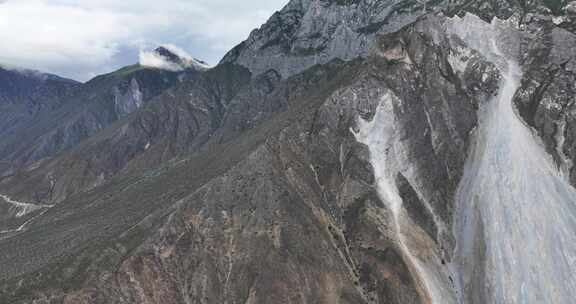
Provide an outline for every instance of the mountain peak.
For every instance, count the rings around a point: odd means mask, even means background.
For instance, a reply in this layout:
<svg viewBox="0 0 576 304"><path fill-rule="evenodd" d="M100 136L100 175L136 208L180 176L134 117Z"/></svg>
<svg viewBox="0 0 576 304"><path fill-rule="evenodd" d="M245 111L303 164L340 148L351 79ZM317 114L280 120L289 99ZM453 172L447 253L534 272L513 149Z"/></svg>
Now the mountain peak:
<svg viewBox="0 0 576 304"><path fill-rule="evenodd" d="M182 58L174 53L174 52L163 46L159 46L161 47L157 47L154 51L154 53L165 58L166 59L170 62L178 64L182 64L183 62L183 58Z"/></svg>
<svg viewBox="0 0 576 304"><path fill-rule="evenodd" d="M150 67L172 71L182 71L188 69L201 70L205 70L211 67L206 62L197 59L188 54L187 52L173 45L166 44L158 47L152 51L141 51L139 61L140 65Z"/></svg>

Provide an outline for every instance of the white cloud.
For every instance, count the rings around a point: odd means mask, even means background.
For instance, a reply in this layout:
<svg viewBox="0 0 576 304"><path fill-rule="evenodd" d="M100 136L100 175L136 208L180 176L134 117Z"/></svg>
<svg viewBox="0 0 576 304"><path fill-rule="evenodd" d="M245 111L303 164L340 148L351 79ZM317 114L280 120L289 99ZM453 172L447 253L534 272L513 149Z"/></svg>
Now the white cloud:
<svg viewBox="0 0 576 304"><path fill-rule="evenodd" d="M139 63L143 66L156 68L171 71L181 71L185 68L176 63L170 62L163 57L159 55L153 51L140 51L139 58Z"/></svg>
<svg viewBox="0 0 576 304"><path fill-rule="evenodd" d="M187 68L195 68L201 70L209 68L209 65L199 61L194 58L185 51L177 46L169 44L165 44L161 46L163 47L175 55L180 58L181 62L172 62L167 59L159 54L155 51L149 51L141 50L139 56L139 65L150 67L172 71L181 71Z"/></svg>
<svg viewBox="0 0 576 304"><path fill-rule="evenodd" d="M247 37L250 31L264 22L276 10L281 8L288 0L163 0L161 5L155 0L8 0L4 2L0 1L0 62L58 73L77 78L86 79L97 73L103 73L120 66L136 62L139 50L166 43L177 44L189 51L196 57L215 64L226 51Z"/></svg>

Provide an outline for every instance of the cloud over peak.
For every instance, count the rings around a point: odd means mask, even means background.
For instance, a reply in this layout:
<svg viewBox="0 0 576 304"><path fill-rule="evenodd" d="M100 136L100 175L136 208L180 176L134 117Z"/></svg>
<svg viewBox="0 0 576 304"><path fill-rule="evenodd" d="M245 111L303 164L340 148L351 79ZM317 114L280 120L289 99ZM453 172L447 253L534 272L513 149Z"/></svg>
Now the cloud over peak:
<svg viewBox="0 0 576 304"><path fill-rule="evenodd" d="M207 69L211 66L204 62L194 58L182 49L172 44L165 44L151 51L147 51L141 50L139 56L139 65L172 71L180 71L191 68L199 70Z"/></svg>
<svg viewBox="0 0 576 304"><path fill-rule="evenodd" d="M160 3L154 0L0 0L0 63L46 71L82 80L86 80L98 74L105 73L125 65L133 64L143 55L147 61L154 60L148 53L141 54L139 50L152 48L163 43L178 45L213 64L217 62L226 51L247 37L250 31L264 22L276 10L281 8L288 0L247 0L243 1L221 0L165 0Z"/></svg>

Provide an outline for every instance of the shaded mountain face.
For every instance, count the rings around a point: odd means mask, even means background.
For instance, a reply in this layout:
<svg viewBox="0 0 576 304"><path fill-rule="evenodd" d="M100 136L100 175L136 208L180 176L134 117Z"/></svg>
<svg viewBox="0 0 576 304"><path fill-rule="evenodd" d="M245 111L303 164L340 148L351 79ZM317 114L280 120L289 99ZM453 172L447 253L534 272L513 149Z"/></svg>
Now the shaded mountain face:
<svg viewBox="0 0 576 304"><path fill-rule="evenodd" d="M375 1L371 0L355 1L331 1L299 0L290 2L279 12L275 13L265 25L251 33L250 37L227 54L221 62L233 62L248 67L253 73L258 74L270 69L274 69L283 76L287 77L303 71L313 65L326 63L335 58L347 60L367 55L377 33L393 32L414 21L420 16L433 9L437 9L441 6L432 5L426 6L427 2L409 1ZM431 3L439 1L428 1Z"/></svg>
<svg viewBox="0 0 576 304"><path fill-rule="evenodd" d="M572 4L564 1L353 1L293 0L212 69L177 72L134 66L91 80L54 112L25 127L19 137L27 140L0 139L0 149L12 165L0 183L0 303L466 303L571 303L574 296L574 212L574 107L575 17ZM156 54L175 64L180 59L168 49L158 48Z"/></svg>
<svg viewBox="0 0 576 304"><path fill-rule="evenodd" d="M133 112L154 97L159 95L167 89L186 79L194 77L199 72L193 69L176 72L150 68L134 65L122 69L111 74L100 76L78 87L74 93L57 99L62 105L38 115L35 119L18 130L5 135L0 145L0 175L5 177L13 175L30 165L37 166L37 162L55 155L74 146L123 117Z"/></svg>
<svg viewBox="0 0 576 304"><path fill-rule="evenodd" d="M62 106L66 99L76 91L80 84L71 80L60 78L56 76L33 71L2 68L0 65L0 106L2 110L0 113L0 136L4 136L15 133L21 128L31 123L35 118L44 113L57 109Z"/></svg>
<svg viewBox="0 0 576 304"><path fill-rule="evenodd" d="M216 133L224 118L238 90L250 82L250 75L245 68L234 66L221 66L201 75L195 75L193 79L189 79L180 83L147 102L146 107L116 121L113 126L93 135L54 157L43 161L4 179L0 184L1 191L28 201L43 204L55 204L78 192L88 190L102 184L109 178L128 166L140 169L154 167L180 154L200 149ZM245 98L259 97L260 91L268 89L259 87L261 82L275 80L262 76L254 81L254 85L244 91Z"/></svg>
<svg viewBox="0 0 576 304"><path fill-rule="evenodd" d="M57 76L28 70L19 70L0 67L1 82L2 88L0 100L4 107L22 105L28 114L34 114L43 110L51 110L59 106L66 95L71 93L72 90L80 84L72 80L61 78Z"/></svg>

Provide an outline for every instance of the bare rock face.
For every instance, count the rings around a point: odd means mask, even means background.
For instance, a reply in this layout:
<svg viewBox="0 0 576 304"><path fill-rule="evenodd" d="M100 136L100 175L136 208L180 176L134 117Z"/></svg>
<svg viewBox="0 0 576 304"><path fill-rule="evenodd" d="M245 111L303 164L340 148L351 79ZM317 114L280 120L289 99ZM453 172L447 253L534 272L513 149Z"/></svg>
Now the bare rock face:
<svg viewBox="0 0 576 304"><path fill-rule="evenodd" d="M231 62L248 67L252 73L259 74L273 68L284 77L288 77L304 70L315 64L327 63L335 58L346 60L368 55L376 34L394 32L413 21L430 10L439 8L431 1L385 1L363 0L357 1L311 0L292 1L283 9L272 16L268 22L259 29L252 32L249 38L226 55L222 62Z"/></svg>
<svg viewBox="0 0 576 304"><path fill-rule="evenodd" d="M575 1L571 1L573 2L568 3L565 8L566 12L570 15L576 15L576 3Z"/></svg>
<svg viewBox="0 0 576 304"><path fill-rule="evenodd" d="M574 142L574 128L573 105L575 101L574 74L576 70L576 59L571 49L576 46L576 34L562 28L556 27L551 21L534 18L532 23L528 25L532 33L529 44L531 49L525 55L525 65L527 70L520 89L515 99L519 112L527 123L536 129L546 145L548 151L554 158L557 164L574 185L576 181L576 171L574 171L573 162L576 156Z"/></svg>

